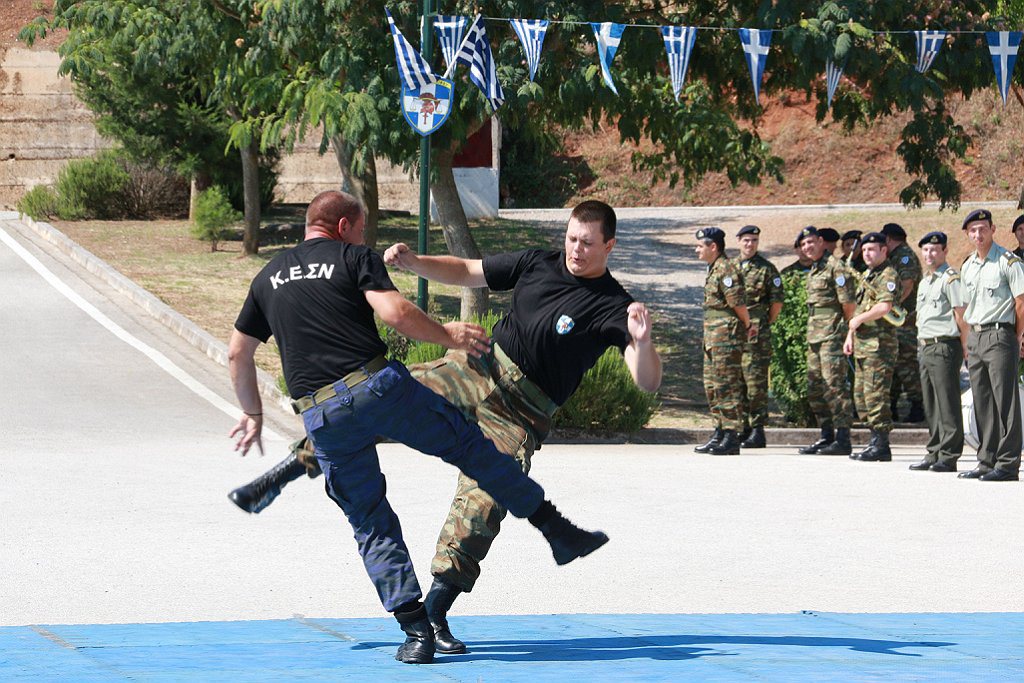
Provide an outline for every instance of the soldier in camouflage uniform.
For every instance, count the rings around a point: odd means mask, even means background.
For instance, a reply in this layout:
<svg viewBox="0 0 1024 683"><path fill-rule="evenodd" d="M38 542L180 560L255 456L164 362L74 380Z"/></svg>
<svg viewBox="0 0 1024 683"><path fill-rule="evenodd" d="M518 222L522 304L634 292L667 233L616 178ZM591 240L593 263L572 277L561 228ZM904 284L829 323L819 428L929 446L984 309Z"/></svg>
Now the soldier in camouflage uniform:
<svg viewBox="0 0 1024 683"><path fill-rule="evenodd" d="M796 273L803 277L810 270L812 263L809 258L804 255L800 247L800 237L799 233L792 247L798 259L781 269L781 275L785 276L791 273Z"/></svg>
<svg viewBox="0 0 1024 683"><path fill-rule="evenodd" d="M848 363L841 348L847 331L846 321L852 314L855 307L855 297L853 285L842 263L827 253L816 228L809 226L800 232L801 249L813 262L807 278L808 330L808 401L820 427L821 433L819 440L799 450L800 454L848 455L852 449L850 442L850 428L852 420L852 405L848 384Z"/></svg>
<svg viewBox="0 0 1024 683"><path fill-rule="evenodd" d="M925 419L917 353L916 305L918 285L922 276L921 264L913 250L906 242L906 231L896 223L887 223L880 232L886 236L890 262L900 279L900 291L896 303L906 310L905 322L896 332L899 345L895 363L891 393L893 419L897 418L896 407L901 393L905 393L910 403L910 411L907 417L907 422L921 422Z"/></svg>
<svg viewBox="0 0 1024 683"><path fill-rule="evenodd" d="M704 370L703 380L710 411L715 422L715 433L708 442L696 448L697 452L719 455L740 454L740 442L738 433L742 428L743 417L742 406L743 377L741 365L745 341L752 327L747 309L743 278L736 264L724 255L725 233L719 228L711 227L696 231L698 243L696 250L698 258L708 264L703 301L704 322L703 337Z"/></svg>
<svg viewBox="0 0 1024 683"><path fill-rule="evenodd" d="M862 258L860 239L863 233L859 230L851 230L844 233L841 237L841 255L848 270L852 269L862 273L868 268Z"/></svg>
<svg viewBox="0 0 1024 683"><path fill-rule="evenodd" d="M401 243L386 250L385 261L434 280L469 287L488 286L496 290L513 290L511 311L495 326L492 352L476 359L462 353L450 353L440 360L409 367L412 376L450 401L479 426L500 451L514 457L527 472L534 452L548 434L553 414L575 390L585 373L610 346L620 348L636 385L647 391L656 391L661 382L661 362L651 340L651 321L646 307L629 296L607 269L607 259L615 243L616 216L612 208L602 202L587 201L574 208L567 227L564 251L531 250L491 256L480 261L443 256L417 256ZM444 653L465 652L465 644L452 635L445 617L460 593L473 590L481 565L507 512L471 479L460 476L455 497L437 543L431 570L434 581L424 603L435 632L436 651ZM268 504L283 483L267 474L248 486L256 492L244 498ZM291 465L292 480L301 474L300 465L291 458L279 467Z"/></svg>
<svg viewBox="0 0 1024 683"><path fill-rule="evenodd" d="M744 345L742 363L744 382L743 402L744 434L741 438L741 448L766 448L765 426L767 421L768 375L772 354L771 326L781 312L785 296L780 273L774 265L758 253L760 228L749 224L737 233L740 255L740 268L744 283L748 310L753 328L752 336Z"/></svg>
<svg viewBox="0 0 1024 683"><path fill-rule="evenodd" d="M897 272L889 265L885 236L877 231L865 235L862 241L862 253L868 268L858 288L856 313L848 322L849 330L843 348L844 354L854 356L856 365L854 394L859 414L871 430L871 441L861 453L850 455L851 459L866 461L891 461L892 457L889 442L889 434L892 428L889 394L893 372L892 359L897 347L896 328L882 319L891 311L899 290Z"/></svg>

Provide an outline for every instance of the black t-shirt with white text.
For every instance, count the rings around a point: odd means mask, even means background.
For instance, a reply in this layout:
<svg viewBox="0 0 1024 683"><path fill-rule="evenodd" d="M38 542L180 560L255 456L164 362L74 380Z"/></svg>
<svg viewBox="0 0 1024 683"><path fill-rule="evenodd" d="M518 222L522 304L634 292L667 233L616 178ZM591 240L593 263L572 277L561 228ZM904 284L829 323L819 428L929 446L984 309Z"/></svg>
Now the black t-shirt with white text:
<svg viewBox="0 0 1024 683"><path fill-rule="evenodd" d="M379 254L362 245L351 245L326 238L317 238L306 241L274 257L254 279L235 325L238 331L265 342L273 334L279 347L286 384L293 399L307 395L355 370L375 357L386 353L386 348L377 331L373 311L362 292L395 289Z"/></svg>
<svg viewBox="0 0 1024 683"><path fill-rule="evenodd" d="M627 325L627 308L633 300L608 271L598 278L580 278L571 274L565 266L565 252L544 250L526 250L483 258L483 270L488 286L497 291L513 289L511 311L494 326L493 339L532 381L540 387L556 404L561 405L572 395L585 374L608 348L614 346L623 351L631 340Z"/></svg>

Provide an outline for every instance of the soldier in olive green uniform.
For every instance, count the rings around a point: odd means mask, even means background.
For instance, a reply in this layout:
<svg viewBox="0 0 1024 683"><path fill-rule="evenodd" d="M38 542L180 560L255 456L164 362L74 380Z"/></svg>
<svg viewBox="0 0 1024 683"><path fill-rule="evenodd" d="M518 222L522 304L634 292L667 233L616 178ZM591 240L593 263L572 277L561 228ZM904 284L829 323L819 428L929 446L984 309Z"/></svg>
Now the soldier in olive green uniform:
<svg viewBox="0 0 1024 683"><path fill-rule="evenodd" d="M993 241L994 228L990 211L979 209L967 215L962 227L975 249L961 267L961 278L966 304L964 319L968 327L967 359L979 432L978 465L972 471L959 473L960 478L988 481L1018 481L1019 475L1022 435L1018 379L1018 365L1024 329L1024 269L1019 258Z"/></svg>
<svg viewBox="0 0 1024 683"><path fill-rule="evenodd" d="M929 470L939 472L955 472L964 445L964 432L960 386L960 371L965 355L966 329L963 319L964 303L959 274L946 263L947 235L937 231L928 234L919 241L923 259L928 269L919 286L917 304L920 372L926 418L930 435L925 459L909 466L911 470Z"/></svg>
<svg viewBox="0 0 1024 683"><path fill-rule="evenodd" d="M740 454L738 431L743 427L742 398L743 376L741 367L744 345L752 326L747 309L743 278L737 265L724 255L724 232L718 228L712 227L696 231L698 242L696 249L697 258L709 264L704 291L704 336L703 341L704 363L704 386L712 416L716 425L715 433L709 441L694 450L715 455Z"/></svg>
<svg viewBox="0 0 1024 683"><path fill-rule="evenodd" d="M842 258L848 270L853 269L861 274L868 269L862 257L860 240L863 233L859 230L851 230L844 233L841 237Z"/></svg>
<svg viewBox="0 0 1024 683"><path fill-rule="evenodd" d="M794 251L797 257L795 261L784 267L781 271L781 275L785 276L791 273L796 273L801 276L805 276L811 267L811 260L804 255L800 247L800 236L798 235L793 246Z"/></svg>
<svg viewBox="0 0 1024 683"><path fill-rule="evenodd" d="M778 270L773 264L758 253L760 228L749 224L738 232L741 271L745 288L748 311L754 331L744 346L742 362L745 390L743 394L744 429L745 434L741 448L764 448L767 444L764 430L767 420L768 386L768 375L772 352L771 327L781 311L785 297L781 276Z"/></svg>
<svg viewBox="0 0 1024 683"><path fill-rule="evenodd" d="M808 400L821 430L820 440L798 451L803 454L848 455L852 449L849 432L852 420L852 404L847 380L848 366L842 347L847 330L846 320L852 315L855 305L855 297L853 284L841 263L825 251L823 242L814 227L809 226L801 232L801 247L805 255L813 262L807 278L808 330Z"/></svg>
<svg viewBox="0 0 1024 683"><path fill-rule="evenodd" d="M882 319L890 312L899 292L898 276L887 260L886 236L878 232L871 232L862 239L862 254L868 267L858 288L856 313L849 321L849 330L843 348L844 354L854 356L856 365L854 394L859 414L871 430L871 440L866 449L850 458L863 461L891 461L892 457L889 442L892 420L889 397L893 369L892 360L897 348L896 328Z"/></svg>
<svg viewBox="0 0 1024 683"><path fill-rule="evenodd" d="M916 305L918 284L922 275L920 260L906 241L906 231L896 223L887 223L880 231L886 236L890 263L896 271L900 281L900 290L895 304L902 306L906 312L905 323L897 329L898 346L891 395L893 418L897 419L896 406L901 393L905 393L910 404L910 411L907 417L907 422L921 422L925 419L917 355Z"/></svg>

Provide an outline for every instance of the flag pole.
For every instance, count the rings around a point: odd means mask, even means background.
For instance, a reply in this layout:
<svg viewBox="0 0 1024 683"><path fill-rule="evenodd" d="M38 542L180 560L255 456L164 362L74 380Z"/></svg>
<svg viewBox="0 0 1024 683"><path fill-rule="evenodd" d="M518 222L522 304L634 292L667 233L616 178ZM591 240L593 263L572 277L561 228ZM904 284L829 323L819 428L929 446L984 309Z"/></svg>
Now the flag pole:
<svg viewBox="0 0 1024 683"><path fill-rule="evenodd" d="M421 255L427 254L428 248L428 233L430 214L430 136L423 136L421 140L420 153L420 185L418 239L417 253ZM433 49L432 40L434 13L434 0L423 0L422 7L423 13L421 23L421 53L429 64ZM424 311L428 309L428 284L426 279L418 277L417 306Z"/></svg>

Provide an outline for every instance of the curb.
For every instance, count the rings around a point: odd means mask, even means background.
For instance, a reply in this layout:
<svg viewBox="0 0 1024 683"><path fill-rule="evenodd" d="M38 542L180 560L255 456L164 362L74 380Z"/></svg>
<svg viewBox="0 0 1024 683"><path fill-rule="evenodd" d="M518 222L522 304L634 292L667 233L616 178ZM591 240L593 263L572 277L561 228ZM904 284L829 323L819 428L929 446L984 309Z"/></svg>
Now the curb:
<svg viewBox="0 0 1024 683"><path fill-rule="evenodd" d="M224 367L228 366L228 346L217 339L99 258L69 238L55 227L45 222L38 222L25 215L13 214L14 218L32 230L35 234L49 243L111 287L127 297L150 315L190 344ZM257 369L257 380L261 395L266 399L278 405L288 413L292 413L290 401L277 387L276 380L265 371ZM7 213L0 213L0 220L4 219Z"/></svg>

